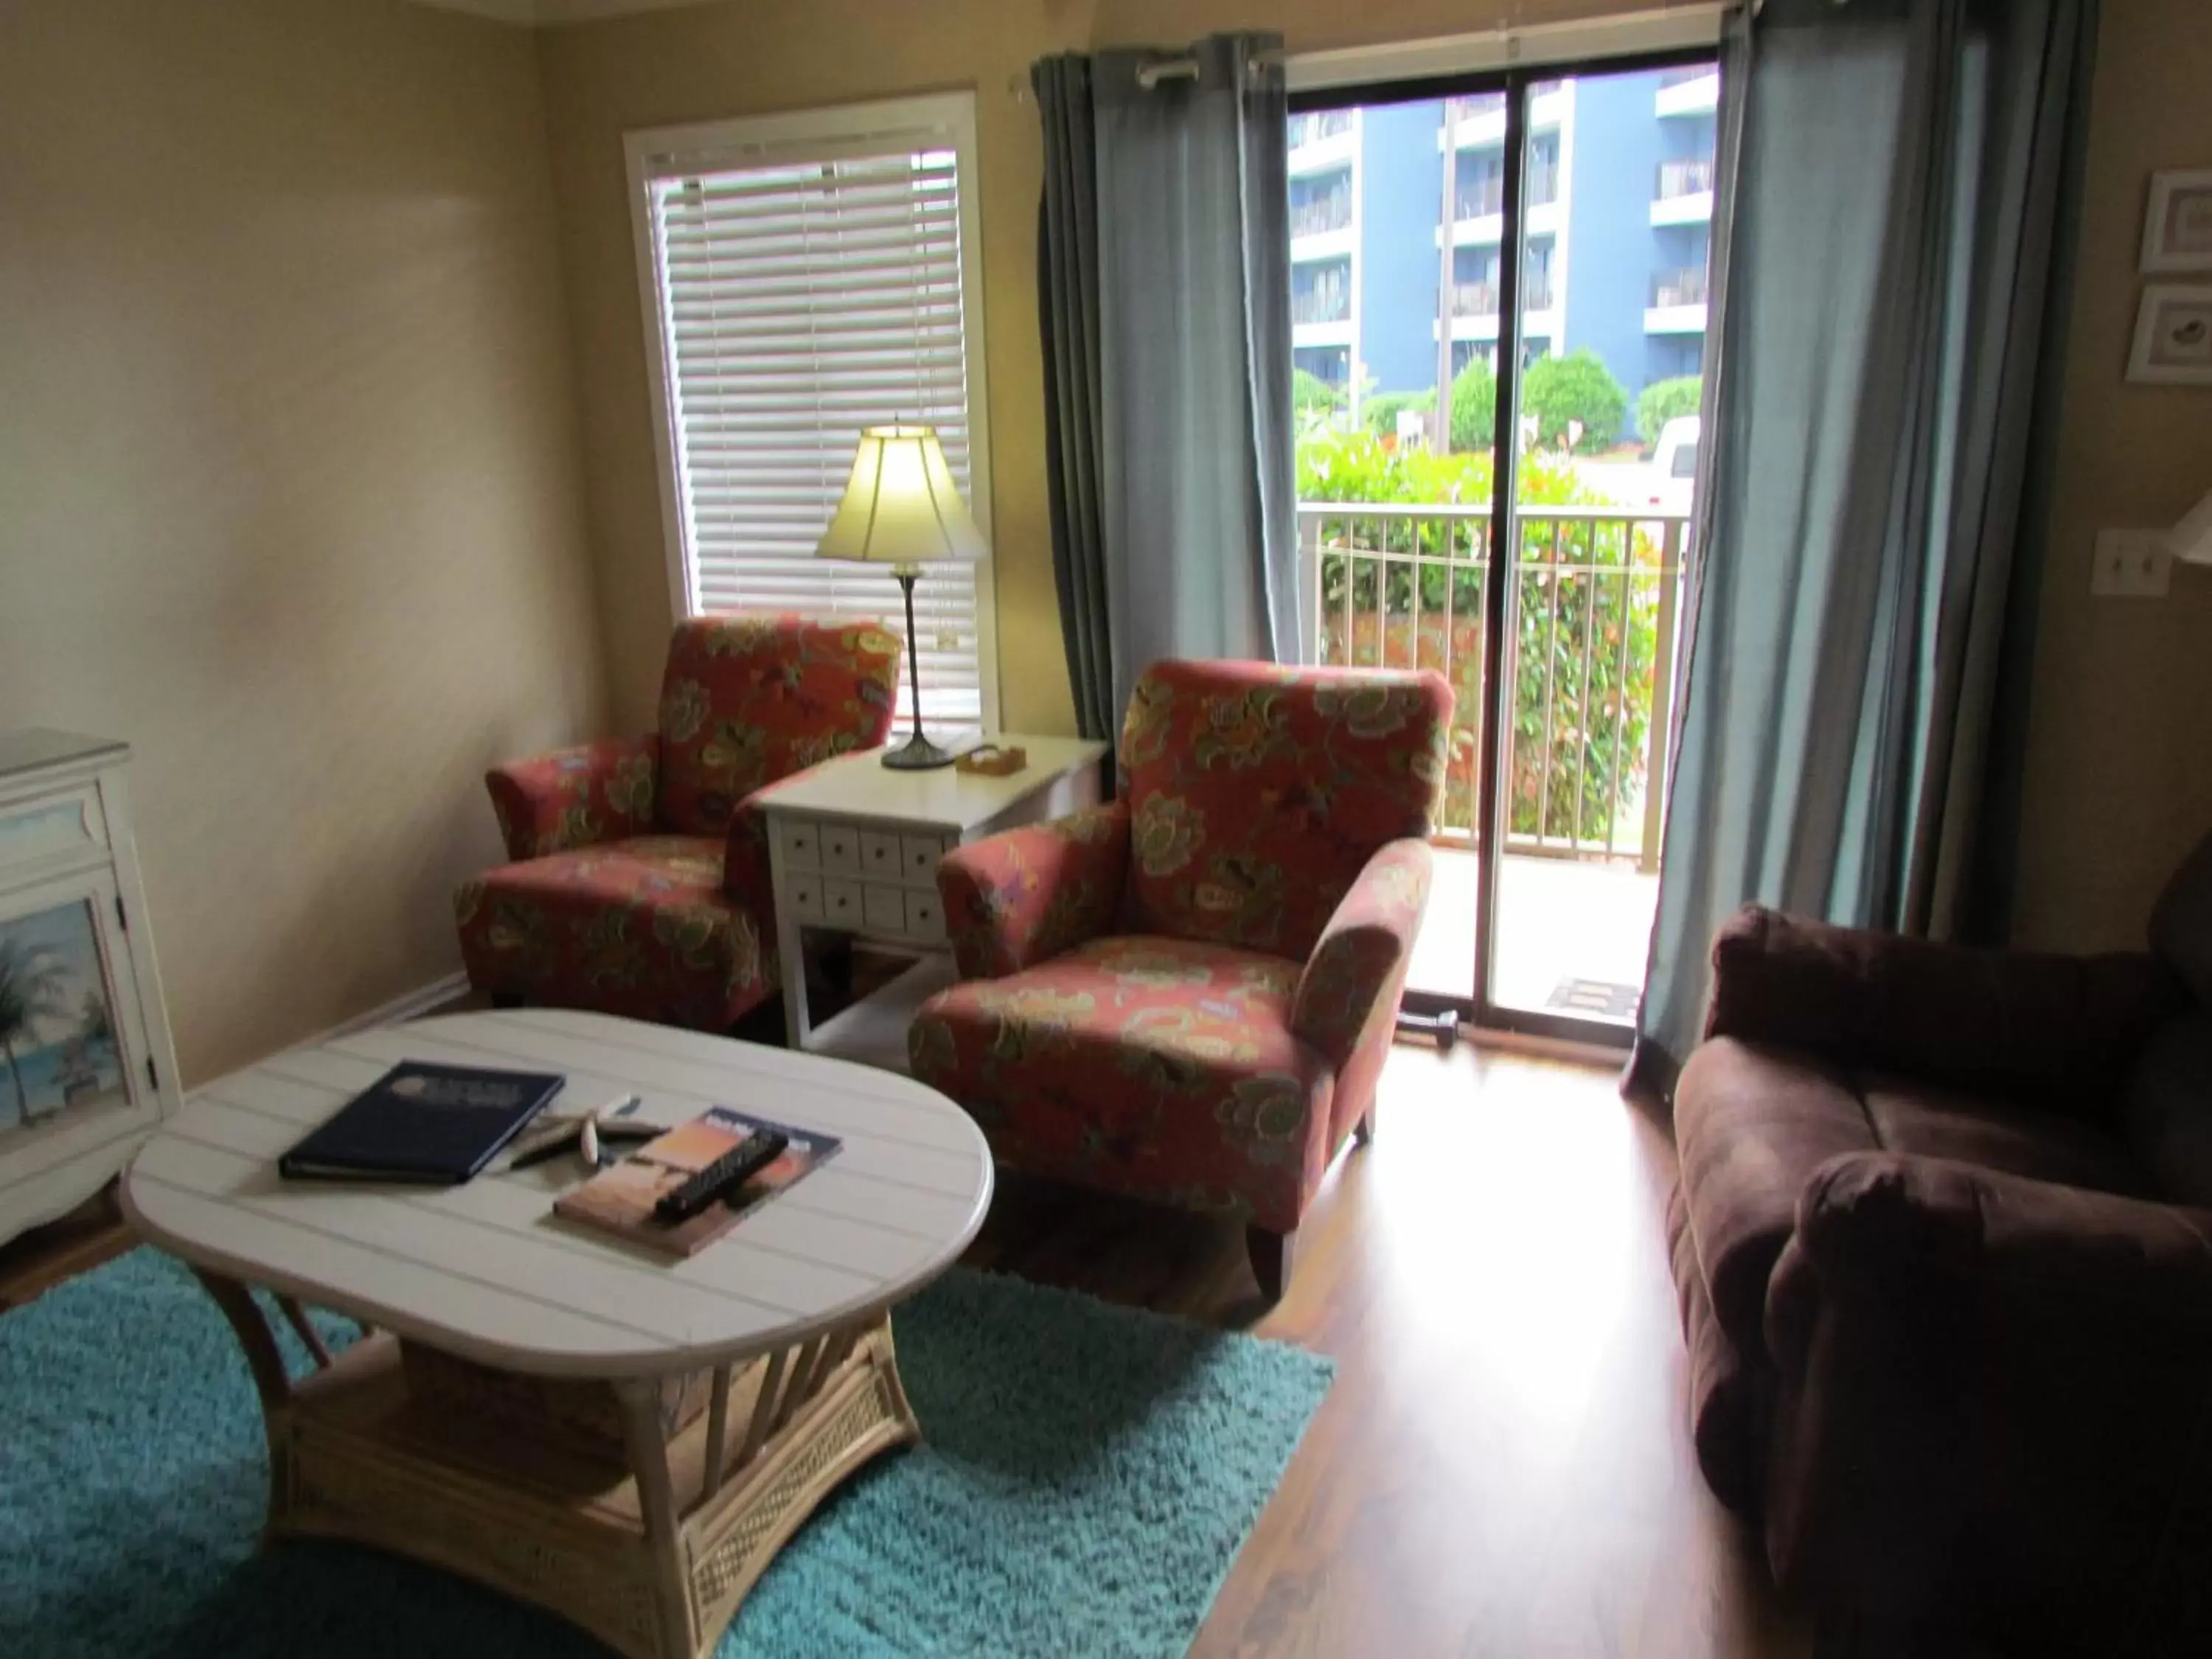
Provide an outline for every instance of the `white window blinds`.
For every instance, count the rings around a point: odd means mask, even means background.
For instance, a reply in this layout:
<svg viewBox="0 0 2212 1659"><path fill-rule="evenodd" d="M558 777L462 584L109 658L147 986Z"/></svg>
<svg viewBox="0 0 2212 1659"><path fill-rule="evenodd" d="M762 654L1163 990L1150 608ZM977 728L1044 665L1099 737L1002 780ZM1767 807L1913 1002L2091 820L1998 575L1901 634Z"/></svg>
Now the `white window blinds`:
<svg viewBox="0 0 2212 1659"><path fill-rule="evenodd" d="M641 170L658 315L672 515L681 520L681 595L690 613L769 610L879 620L896 635L905 631L900 591L887 568L811 556L844 486L861 428L895 422L934 425L962 494L987 526L972 421L969 274L963 269L963 123L908 125L887 131L850 131L732 144L741 126L716 129L724 144L653 155L647 140ZM988 716L981 568L951 562L927 568L915 595L924 718L933 723L977 725ZM901 715L909 700L902 672Z"/></svg>

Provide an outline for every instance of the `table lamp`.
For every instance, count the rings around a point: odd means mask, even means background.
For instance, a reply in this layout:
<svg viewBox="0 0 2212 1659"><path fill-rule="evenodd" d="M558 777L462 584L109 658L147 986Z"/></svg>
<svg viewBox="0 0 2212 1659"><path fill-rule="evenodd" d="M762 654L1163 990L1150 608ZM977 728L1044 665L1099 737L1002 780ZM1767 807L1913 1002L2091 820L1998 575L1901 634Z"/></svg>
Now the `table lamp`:
<svg viewBox="0 0 2212 1659"><path fill-rule="evenodd" d="M987 544L957 491L935 428L926 425L897 424L867 428L861 433L847 488L816 548L816 556L888 564L904 592L908 658L913 700L913 734L903 745L885 750L881 763L894 769L927 769L951 764L954 755L927 739L922 730L914 590L924 563L940 561L980 561L988 556Z"/></svg>

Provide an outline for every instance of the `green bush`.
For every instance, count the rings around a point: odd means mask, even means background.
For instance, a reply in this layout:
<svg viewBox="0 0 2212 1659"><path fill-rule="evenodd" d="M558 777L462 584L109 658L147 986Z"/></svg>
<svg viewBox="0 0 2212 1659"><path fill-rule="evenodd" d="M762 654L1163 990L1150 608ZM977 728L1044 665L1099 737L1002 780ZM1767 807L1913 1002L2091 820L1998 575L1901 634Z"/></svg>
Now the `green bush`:
<svg viewBox="0 0 2212 1659"><path fill-rule="evenodd" d="M1548 447L1558 445L1572 421L1581 421L1583 429L1576 447L1583 453L1600 453L1613 447L1627 413L1627 392L1594 350L1583 347L1565 356L1544 356L1531 364L1523 378L1521 402L1522 412L1538 418L1538 443Z"/></svg>
<svg viewBox="0 0 2212 1659"><path fill-rule="evenodd" d="M1537 520L1524 522L1514 575L1518 623L1512 696L1513 739L1509 789L1509 830L1516 835L1604 843L1615 802L1632 800L1644 783L1661 585L1659 546L1620 521ZM1424 665L1442 666L1428 642L1449 617L1450 676L1457 698L1443 823L1463 830L1472 824L1471 769L1480 711L1483 582L1490 521L1362 518L1355 513L1322 524L1322 598L1328 660L1403 665L1412 653L1402 635L1421 618ZM1323 434L1298 446L1296 477L1301 501L1488 506L1495 472L1487 443L1440 457L1416 446L1389 447L1365 432ZM1534 452L1520 460L1521 502L1528 506L1604 505L1603 496L1583 488L1567 458ZM1377 551L1423 556L1418 562L1359 556ZM1374 625L1367 639L1346 618Z"/></svg>
<svg viewBox="0 0 2212 1659"><path fill-rule="evenodd" d="M1308 370L1293 369L1292 405L1294 412L1302 421L1312 416L1332 414L1343 405L1343 392Z"/></svg>
<svg viewBox="0 0 2212 1659"><path fill-rule="evenodd" d="M1644 388L1638 398L1636 411L1637 433L1646 449L1656 448L1665 425L1671 420L1698 414L1702 391L1701 375L1687 375L1655 381Z"/></svg>
<svg viewBox="0 0 2212 1659"><path fill-rule="evenodd" d="M1394 437L1397 431L1397 417L1401 411L1411 410L1427 416L1433 411L1435 398L1432 390L1383 392L1364 400L1361 410L1362 422L1367 430L1379 437Z"/></svg>
<svg viewBox="0 0 2212 1659"><path fill-rule="evenodd" d="M1451 386L1450 447L1460 452L1487 451L1493 446L1497 384L1493 370L1480 357L1474 358L1454 378Z"/></svg>

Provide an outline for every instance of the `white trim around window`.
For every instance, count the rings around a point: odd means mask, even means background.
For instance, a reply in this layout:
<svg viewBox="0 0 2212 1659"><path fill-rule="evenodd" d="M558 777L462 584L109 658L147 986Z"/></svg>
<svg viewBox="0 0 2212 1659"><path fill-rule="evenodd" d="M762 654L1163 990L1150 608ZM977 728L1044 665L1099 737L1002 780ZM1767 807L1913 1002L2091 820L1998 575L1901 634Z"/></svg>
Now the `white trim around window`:
<svg viewBox="0 0 2212 1659"><path fill-rule="evenodd" d="M625 147L672 610L680 617L730 606L876 616L904 633L898 588L886 568L808 561L815 511L825 525L860 426L901 417L938 423L974 518L989 540L992 521L974 95L957 93L629 132ZM916 593L925 716L932 724L1000 726L994 564L932 567ZM758 560L758 598L746 591L745 562Z"/></svg>

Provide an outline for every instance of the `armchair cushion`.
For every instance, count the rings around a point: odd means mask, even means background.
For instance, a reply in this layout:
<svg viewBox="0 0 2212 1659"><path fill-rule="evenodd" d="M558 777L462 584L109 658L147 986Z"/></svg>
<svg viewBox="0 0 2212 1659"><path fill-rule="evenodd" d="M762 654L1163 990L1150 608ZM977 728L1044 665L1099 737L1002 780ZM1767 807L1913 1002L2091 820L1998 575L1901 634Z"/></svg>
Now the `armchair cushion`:
<svg viewBox="0 0 2212 1659"><path fill-rule="evenodd" d="M509 859L518 861L650 831L653 823L659 744L650 736L641 738L605 740L556 750L493 769L485 777Z"/></svg>
<svg viewBox="0 0 2212 1659"><path fill-rule="evenodd" d="M1714 943L1714 993L1706 1033L1809 1050L1846 1066L1893 1072L1979 1094L2098 1117L2115 1101L2118 1081L2152 1030L2179 1006L2179 990L2166 969L2141 952L2086 957L1967 948L1825 924L1752 905L1723 925Z"/></svg>
<svg viewBox="0 0 2212 1659"><path fill-rule="evenodd" d="M1110 930L1119 906L1127 861L1129 817L1126 804L1115 800L1049 823L1015 829L957 848L939 860L937 881L960 975L965 980L1012 975Z"/></svg>
<svg viewBox="0 0 2212 1659"><path fill-rule="evenodd" d="M1440 675L1299 668L1239 662L1161 662L1146 670L1133 691L1119 751L1123 796L1130 803L1132 855L1124 915L1130 930L1226 945L1304 961L1376 847L1428 834L1443 779L1452 693Z"/></svg>
<svg viewBox="0 0 2212 1659"><path fill-rule="evenodd" d="M465 963L477 988L545 1006L580 1007L712 1030L722 1030L776 988L776 965L753 914L725 898L723 843L712 837L648 836L510 863L464 884L455 894L455 908Z"/></svg>
<svg viewBox="0 0 2212 1659"><path fill-rule="evenodd" d="M1301 966L1286 959L1205 942L1137 935L1085 942L1008 977L962 981L926 1002L908 1033L914 1075L960 1101L981 1123L999 1157L1027 1170L1192 1208L1229 1212L1279 1232L1293 1229L1330 1156L1331 1070L1324 1056L1291 1033L1289 1013Z"/></svg>
<svg viewBox="0 0 2212 1659"><path fill-rule="evenodd" d="M661 696L658 818L661 828L690 835L721 836L738 804L764 785L848 751L879 745L888 735L896 704L900 641L875 623L820 623L792 617L719 617L696 618L679 625L672 640Z"/></svg>

